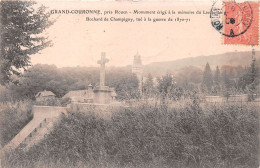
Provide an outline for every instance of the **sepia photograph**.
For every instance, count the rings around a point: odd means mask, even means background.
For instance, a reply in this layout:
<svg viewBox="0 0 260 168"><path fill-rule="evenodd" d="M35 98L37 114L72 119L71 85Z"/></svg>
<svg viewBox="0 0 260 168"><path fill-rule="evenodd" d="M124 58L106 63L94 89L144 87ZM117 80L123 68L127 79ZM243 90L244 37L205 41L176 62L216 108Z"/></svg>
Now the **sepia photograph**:
<svg viewBox="0 0 260 168"><path fill-rule="evenodd" d="M231 0L112 0L0 0L0 168L259 168L259 154L260 144L259 134L260 92L259 1Z"/></svg>

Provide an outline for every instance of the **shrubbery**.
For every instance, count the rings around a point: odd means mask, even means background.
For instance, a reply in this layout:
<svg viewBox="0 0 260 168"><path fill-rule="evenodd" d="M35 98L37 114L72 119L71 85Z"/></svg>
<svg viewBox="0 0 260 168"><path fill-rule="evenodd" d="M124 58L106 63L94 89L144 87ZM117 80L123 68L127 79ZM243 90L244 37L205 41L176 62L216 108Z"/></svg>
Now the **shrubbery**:
<svg viewBox="0 0 260 168"><path fill-rule="evenodd" d="M40 106L61 106L61 104L59 100L60 99L54 98L50 98L52 99L48 99L40 101L37 101L33 104Z"/></svg>
<svg viewBox="0 0 260 168"><path fill-rule="evenodd" d="M38 164L43 162L51 165L60 164L69 166L106 167L204 167L251 167L258 167L258 144L259 121L257 108L249 104L240 105L232 104L225 104L216 106L212 105L199 105L190 101L173 105L161 105L141 104L138 106L120 110L113 113L111 120L104 120L90 113L88 114L76 112L70 112L67 116L63 116L59 124L57 124L53 132L43 141L39 145L35 146L28 152L24 154L18 154L20 159L8 161L12 166L26 164ZM11 158L18 158L16 155Z"/></svg>
<svg viewBox="0 0 260 168"><path fill-rule="evenodd" d="M61 98L60 102L61 106L65 107L66 106L69 104L71 104L71 98L65 97L67 98Z"/></svg>
<svg viewBox="0 0 260 168"><path fill-rule="evenodd" d="M9 142L17 133L19 133L22 128L31 120L33 116L32 111L32 102L28 100L24 100L26 101L22 101L14 103L0 103L1 108L0 111L0 141L2 146L3 146Z"/></svg>

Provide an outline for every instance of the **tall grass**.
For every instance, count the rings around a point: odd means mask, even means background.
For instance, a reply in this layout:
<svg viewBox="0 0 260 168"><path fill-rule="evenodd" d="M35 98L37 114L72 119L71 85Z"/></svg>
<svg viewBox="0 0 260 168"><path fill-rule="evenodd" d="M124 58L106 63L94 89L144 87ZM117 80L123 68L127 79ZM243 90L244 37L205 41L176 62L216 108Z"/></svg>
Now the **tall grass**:
<svg viewBox="0 0 260 168"><path fill-rule="evenodd" d="M11 103L9 102L4 103L0 103L0 142L2 147L8 143L17 133L19 133L22 128L31 120L33 116L32 111L32 102L29 100L25 100L23 101L19 101Z"/></svg>
<svg viewBox="0 0 260 168"><path fill-rule="evenodd" d="M241 168L247 167L249 168L258 167L258 142L259 124L258 111L255 105L251 104L221 104L216 106L209 104L201 104L191 101L186 101L173 104L161 104L141 103L137 106L126 109L122 109L114 112L112 116L111 120L105 120L97 116L91 112L87 113L71 112L67 116L63 116L53 131L46 139L26 153L18 151L3 162L2 166L9 167L14 167L18 166L25 167L131 167L172 167L209 168L213 167L218 168Z"/></svg>

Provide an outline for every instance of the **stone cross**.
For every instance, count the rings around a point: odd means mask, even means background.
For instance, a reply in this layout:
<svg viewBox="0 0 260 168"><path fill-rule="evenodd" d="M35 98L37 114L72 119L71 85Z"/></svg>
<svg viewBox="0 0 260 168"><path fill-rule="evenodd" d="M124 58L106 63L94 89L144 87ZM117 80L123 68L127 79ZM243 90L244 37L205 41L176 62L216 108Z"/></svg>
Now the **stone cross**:
<svg viewBox="0 0 260 168"><path fill-rule="evenodd" d="M105 53L106 52L102 52L101 55L101 60L100 60L96 63L100 64L100 87L105 86L105 64L110 61L106 58Z"/></svg>

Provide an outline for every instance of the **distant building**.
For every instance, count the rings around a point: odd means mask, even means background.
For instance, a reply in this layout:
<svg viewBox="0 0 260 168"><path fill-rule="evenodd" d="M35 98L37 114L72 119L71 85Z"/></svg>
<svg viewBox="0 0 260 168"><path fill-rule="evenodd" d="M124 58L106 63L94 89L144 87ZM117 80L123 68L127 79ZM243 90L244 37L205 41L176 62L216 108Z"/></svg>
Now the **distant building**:
<svg viewBox="0 0 260 168"><path fill-rule="evenodd" d="M93 103L94 99L94 94L92 85L90 85L92 84L88 85L88 89L86 90L80 90L70 91L62 97L65 98L70 98L72 102L76 102L89 103Z"/></svg>
<svg viewBox="0 0 260 168"><path fill-rule="evenodd" d="M143 67L141 59L141 57L138 52L134 57L134 59L132 67L132 73L136 74L137 77L139 82L139 90L142 91L143 75Z"/></svg>
<svg viewBox="0 0 260 168"><path fill-rule="evenodd" d="M55 99L55 94L53 92L44 90L45 91L38 92L35 97L36 98L36 102L39 102L48 100Z"/></svg>
<svg viewBox="0 0 260 168"><path fill-rule="evenodd" d="M72 102L87 103L100 103L99 100L98 92L96 91L96 87L93 88L91 84L89 86L88 84L88 89L84 90L78 90L70 91L62 97L65 98L70 98ZM106 99L110 99L111 101L116 99L117 95L114 89L115 88L109 88L109 93L107 98L106 96ZM110 100L109 102L105 101L108 103L110 103Z"/></svg>

